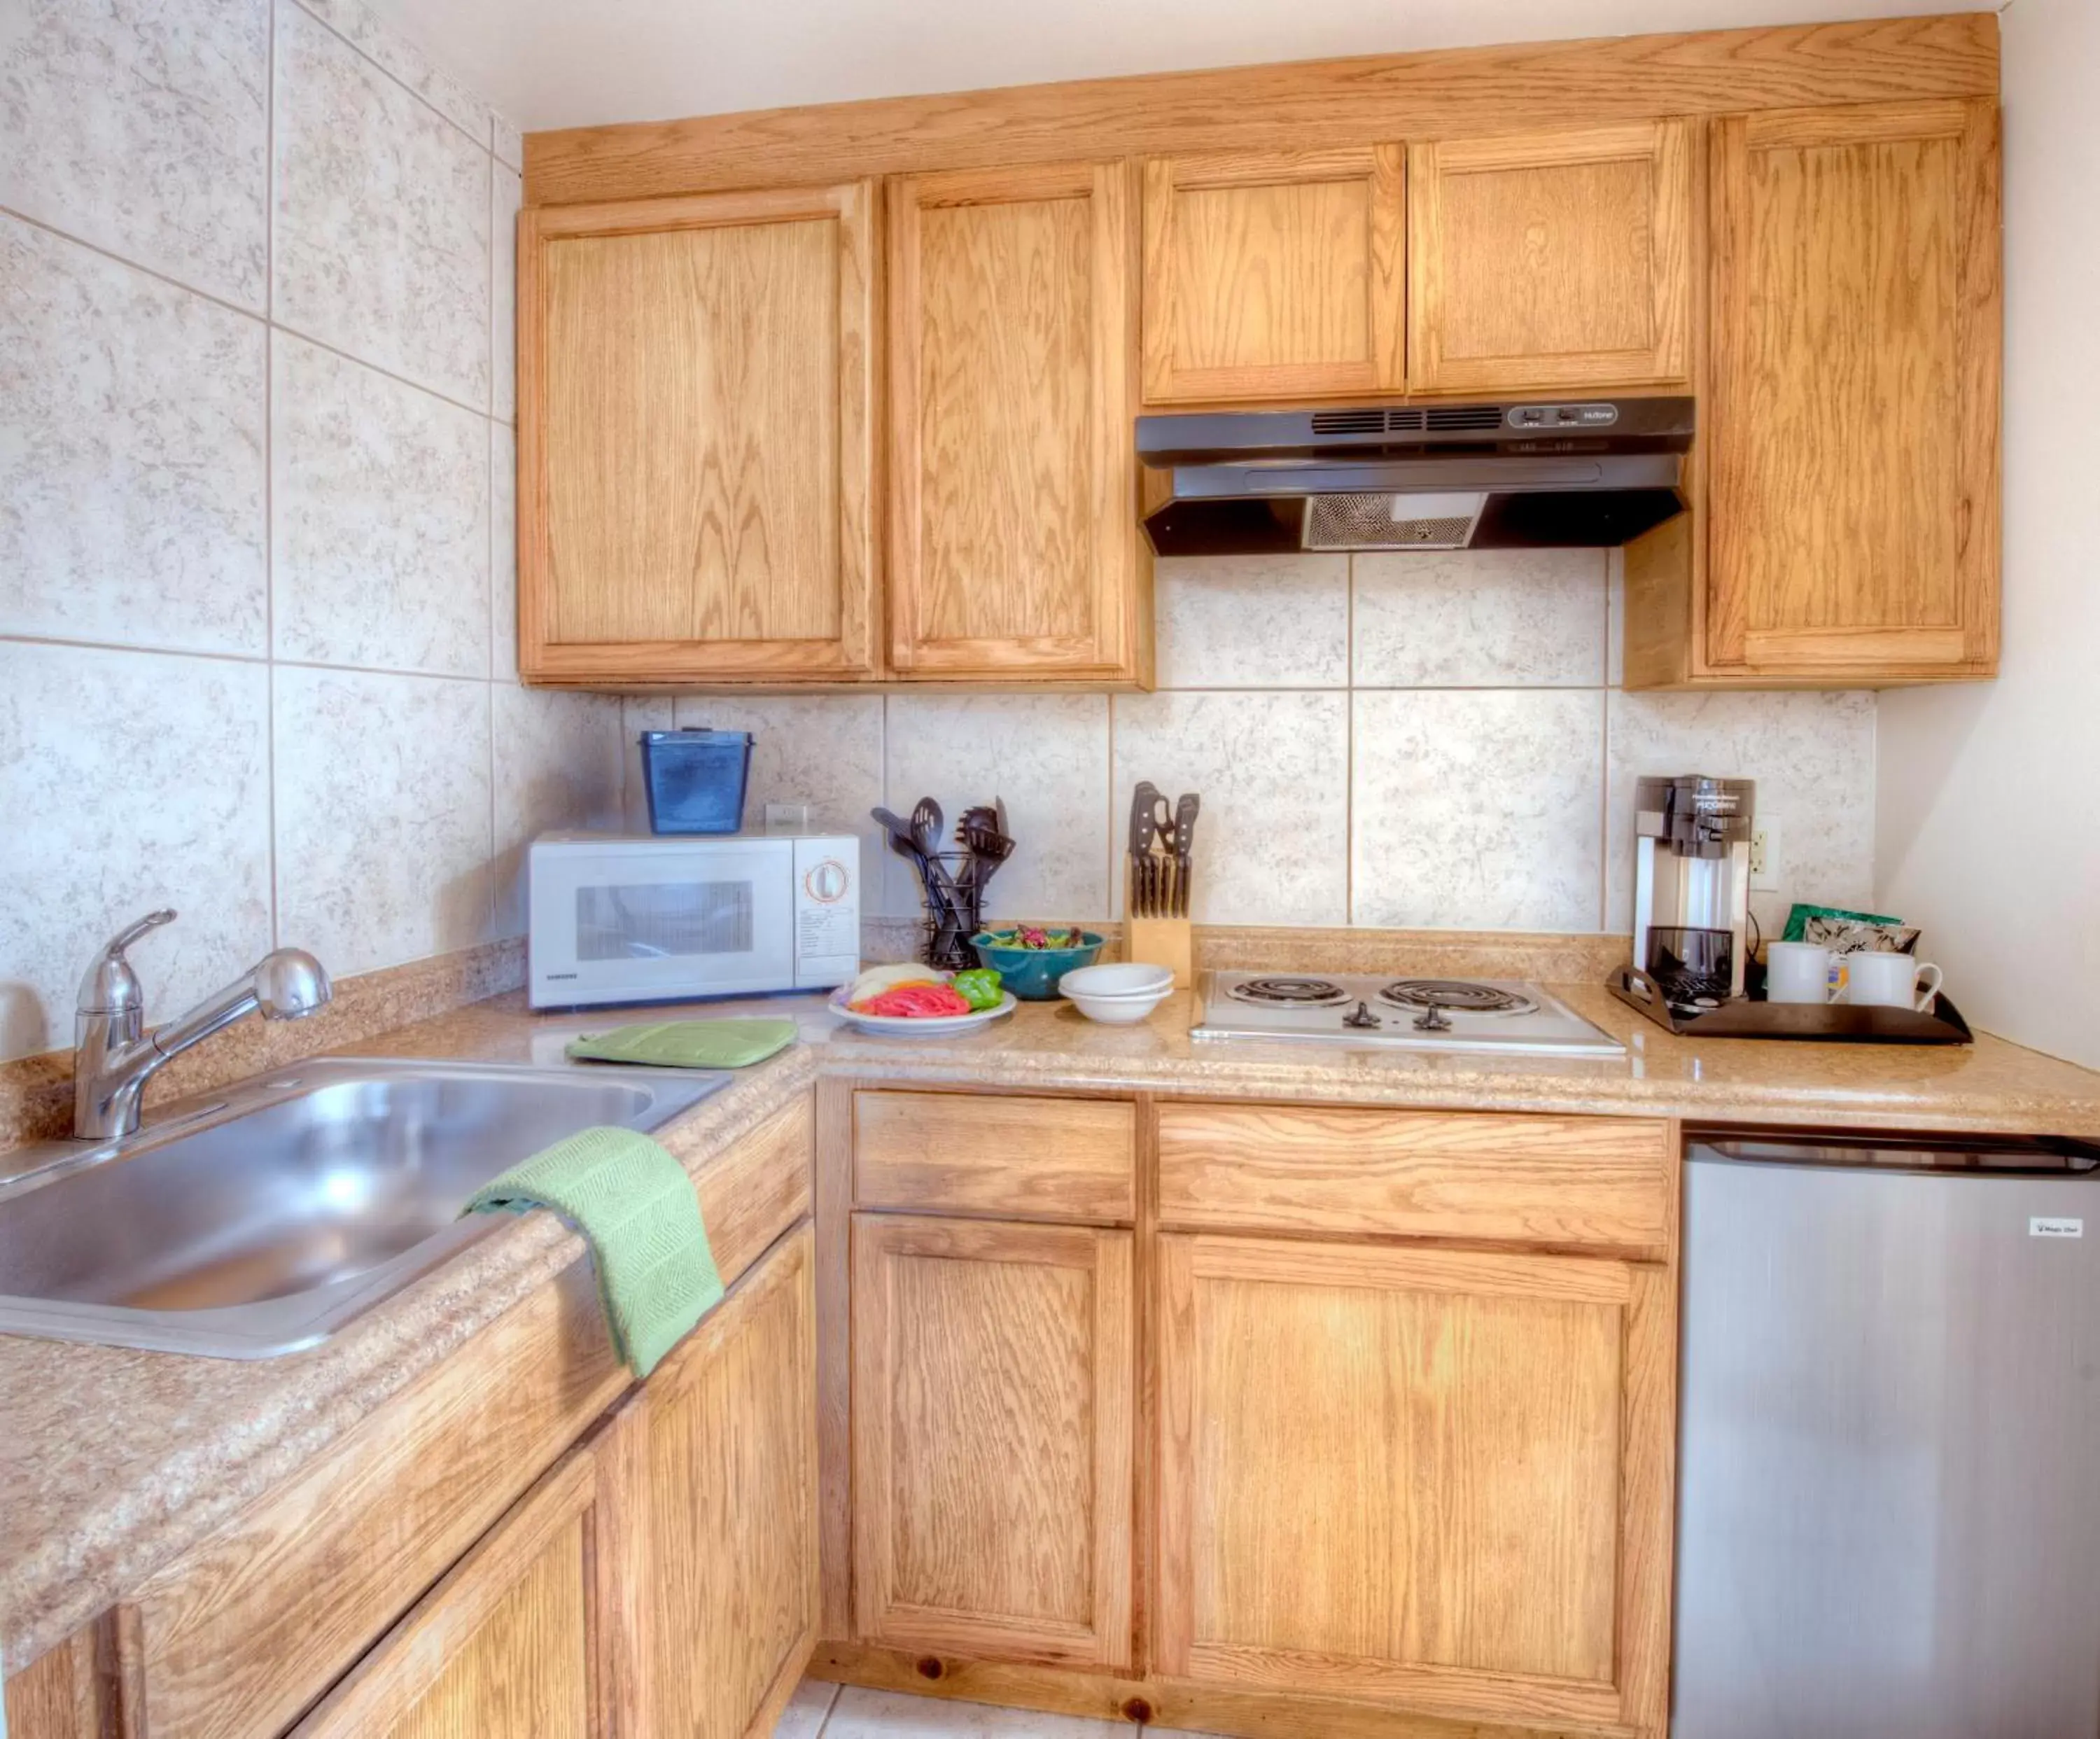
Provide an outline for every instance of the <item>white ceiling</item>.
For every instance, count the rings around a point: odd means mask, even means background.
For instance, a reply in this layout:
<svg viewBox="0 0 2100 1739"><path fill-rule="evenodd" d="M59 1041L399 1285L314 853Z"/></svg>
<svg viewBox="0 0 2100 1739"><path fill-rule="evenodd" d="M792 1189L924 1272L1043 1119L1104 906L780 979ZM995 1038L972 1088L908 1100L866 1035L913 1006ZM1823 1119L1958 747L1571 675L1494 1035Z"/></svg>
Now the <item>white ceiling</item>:
<svg viewBox="0 0 2100 1739"><path fill-rule="evenodd" d="M1099 76L1497 42L1980 9L1992 0L368 0L368 3L526 130Z"/></svg>

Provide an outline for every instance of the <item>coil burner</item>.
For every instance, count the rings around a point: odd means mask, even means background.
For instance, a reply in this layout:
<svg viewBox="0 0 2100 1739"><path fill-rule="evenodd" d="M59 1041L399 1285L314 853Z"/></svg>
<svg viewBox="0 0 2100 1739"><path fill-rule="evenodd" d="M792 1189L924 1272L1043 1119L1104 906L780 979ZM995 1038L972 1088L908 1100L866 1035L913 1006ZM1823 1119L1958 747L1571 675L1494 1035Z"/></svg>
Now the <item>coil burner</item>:
<svg viewBox="0 0 2100 1739"><path fill-rule="evenodd" d="M1486 1014L1525 1015L1537 1012L1541 1004L1527 995L1495 985L1460 980L1408 979L1391 983L1379 992L1379 1000L1393 1005L1412 1009Z"/></svg>
<svg viewBox="0 0 2100 1739"><path fill-rule="evenodd" d="M1231 985L1229 993L1233 999L1249 1003L1275 1006L1310 1008L1337 1005L1348 1000L1348 993L1330 981L1319 978L1271 976L1251 978Z"/></svg>

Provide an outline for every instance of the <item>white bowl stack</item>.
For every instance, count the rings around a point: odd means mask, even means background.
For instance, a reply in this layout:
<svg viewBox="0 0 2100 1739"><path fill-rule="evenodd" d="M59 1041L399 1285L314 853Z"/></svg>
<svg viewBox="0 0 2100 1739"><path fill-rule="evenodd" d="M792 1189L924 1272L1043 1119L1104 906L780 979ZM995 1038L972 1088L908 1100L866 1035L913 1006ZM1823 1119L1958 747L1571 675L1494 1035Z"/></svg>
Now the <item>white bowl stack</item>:
<svg viewBox="0 0 2100 1739"><path fill-rule="evenodd" d="M1073 1002L1088 1018L1106 1024L1133 1024L1144 1020L1173 992L1173 973L1170 968L1132 962L1090 965L1065 973L1058 983L1061 994Z"/></svg>

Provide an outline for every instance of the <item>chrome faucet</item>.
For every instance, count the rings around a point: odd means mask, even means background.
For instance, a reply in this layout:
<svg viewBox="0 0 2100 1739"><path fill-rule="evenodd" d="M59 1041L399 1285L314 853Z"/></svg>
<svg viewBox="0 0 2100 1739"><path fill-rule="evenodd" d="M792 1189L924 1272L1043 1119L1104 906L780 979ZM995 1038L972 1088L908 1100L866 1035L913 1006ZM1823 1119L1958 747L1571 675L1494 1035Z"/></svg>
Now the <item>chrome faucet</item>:
<svg viewBox="0 0 2100 1739"><path fill-rule="evenodd" d="M124 930L100 951L82 982L76 1013L74 1137L95 1141L132 1134L139 1127L144 1084L165 1061L253 1011L274 1020L302 1017L331 1000L332 982L320 962L303 950L273 950L240 978L178 1018L147 1032L144 1029L143 992L124 951L146 933L176 918L173 909L152 912Z"/></svg>

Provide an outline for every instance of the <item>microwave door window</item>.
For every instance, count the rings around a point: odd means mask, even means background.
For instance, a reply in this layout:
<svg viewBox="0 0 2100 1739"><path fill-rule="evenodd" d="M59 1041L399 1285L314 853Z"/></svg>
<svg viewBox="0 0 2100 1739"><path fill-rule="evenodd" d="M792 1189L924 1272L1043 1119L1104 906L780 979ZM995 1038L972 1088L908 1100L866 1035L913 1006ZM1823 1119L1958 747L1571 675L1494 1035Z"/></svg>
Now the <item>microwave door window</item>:
<svg viewBox="0 0 2100 1739"><path fill-rule="evenodd" d="M577 953L580 961L690 959L751 955L755 945L754 885L746 880L584 886L576 890Z"/></svg>

